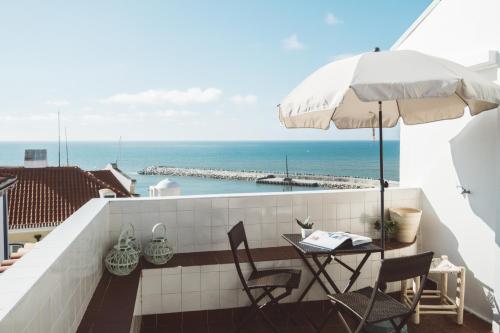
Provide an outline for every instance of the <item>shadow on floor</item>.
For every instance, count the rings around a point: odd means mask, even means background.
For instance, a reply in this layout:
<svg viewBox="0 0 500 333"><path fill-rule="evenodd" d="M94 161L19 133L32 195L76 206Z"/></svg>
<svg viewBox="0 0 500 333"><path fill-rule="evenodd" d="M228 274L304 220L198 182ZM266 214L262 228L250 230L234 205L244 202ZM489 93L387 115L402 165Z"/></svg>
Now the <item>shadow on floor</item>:
<svg viewBox="0 0 500 333"><path fill-rule="evenodd" d="M143 316L141 333L220 333L233 332L235 327L242 315L246 314L247 308L238 308L234 309L228 309L152 315ZM291 315L292 320L285 318L277 309L269 308L267 313L277 327L284 333L310 333L314 331L304 318L304 313L308 315L313 321L319 323L326 315L330 306L327 301L306 302L300 312L294 311L295 307L288 304L280 306ZM488 333L492 331L490 324L466 312L463 325L457 325L452 316L422 316L420 325L409 324L409 333L447 333L451 332L462 333ZM272 330L267 327L263 321L256 317L240 332L245 333L272 333ZM346 332L334 315L322 332Z"/></svg>

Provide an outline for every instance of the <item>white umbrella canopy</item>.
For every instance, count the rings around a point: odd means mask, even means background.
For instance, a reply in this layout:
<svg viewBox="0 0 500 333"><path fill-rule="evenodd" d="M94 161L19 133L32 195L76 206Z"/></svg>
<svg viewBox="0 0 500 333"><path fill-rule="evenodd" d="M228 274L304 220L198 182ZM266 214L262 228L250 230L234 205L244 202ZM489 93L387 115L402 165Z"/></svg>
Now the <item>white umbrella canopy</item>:
<svg viewBox="0 0 500 333"><path fill-rule="evenodd" d="M467 106L472 116L497 107L500 103L500 86L483 78L465 67L447 60L408 50L397 51L371 52L333 62L321 68L309 76L286 97L278 107L280 121L288 128L309 128L328 129L332 121L339 129L362 128L379 128L380 188L381 197L380 208L382 259L385 246L384 207L384 191L385 185L383 166L383 128L396 126L400 117L408 125L425 123L462 117Z"/></svg>
<svg viewBox="0 0 500 333"><path fill-rule="evenodd" d="M371 128L378 127L378 102L382 100L383 106L382 127L394 127L401 116L405 124L417 124L461 117L464 113L464 108L468 106L471 114L475 115L483 111L495 108L500 104L500 87L463 66L444 59L409 50L370 52L330 63L319 69L308 77L287 96L278 107L280 120L287 128L311 128L328 129L332 121L339 129L358 128Z"/></svg>

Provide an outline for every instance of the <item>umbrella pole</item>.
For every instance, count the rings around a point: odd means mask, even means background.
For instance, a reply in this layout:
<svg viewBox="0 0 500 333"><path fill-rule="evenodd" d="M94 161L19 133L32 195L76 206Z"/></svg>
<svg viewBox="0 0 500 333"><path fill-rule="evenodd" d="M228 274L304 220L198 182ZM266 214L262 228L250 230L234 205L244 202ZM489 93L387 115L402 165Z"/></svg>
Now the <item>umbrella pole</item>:
<svg viewBox="0 0 500 333"><path fill-rule="evenodd" d="M381 238L381 246L382 248L381 259L384 259L385 245L385 235L384 206L384 202L385 182L384 178L383 149L383 137L382 114L382 103L383 102L379 101L379 115L378 119L379 125L379 160L380 164L379 168L380 172L380 192L381 202L380 208L381 208L380 212Z"/></svg>

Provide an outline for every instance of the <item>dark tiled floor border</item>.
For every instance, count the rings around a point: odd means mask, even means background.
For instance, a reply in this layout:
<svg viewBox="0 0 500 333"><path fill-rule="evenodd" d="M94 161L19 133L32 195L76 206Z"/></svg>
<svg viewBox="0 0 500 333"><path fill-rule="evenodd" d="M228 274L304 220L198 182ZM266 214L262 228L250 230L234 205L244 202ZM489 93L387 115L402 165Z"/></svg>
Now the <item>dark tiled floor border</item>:
<svg viewBox="0 0 500 333"><path fill-rule="evenodd" d="M176 253L170 261L163 265L154 265L144 260L143 259L142 266L143 269L154 268L161 268L183 266L197 266L215 264L224 264L233 263L233 258L230 250L224 250L220 251L213 251L186 253ZM251 250L251 255L254 261L270 261L277 260L300 259L300 258L296 251L290 246L279 246L277 247L256 248ZM403 243L395 241L386 243L386 250L393 250L403 248L411 245L414 243ZM244 250L239 250L239 258L241 262L247 262L248 260ZM374 240L374 244L378 245L379 244L378 240Z"/></svg>

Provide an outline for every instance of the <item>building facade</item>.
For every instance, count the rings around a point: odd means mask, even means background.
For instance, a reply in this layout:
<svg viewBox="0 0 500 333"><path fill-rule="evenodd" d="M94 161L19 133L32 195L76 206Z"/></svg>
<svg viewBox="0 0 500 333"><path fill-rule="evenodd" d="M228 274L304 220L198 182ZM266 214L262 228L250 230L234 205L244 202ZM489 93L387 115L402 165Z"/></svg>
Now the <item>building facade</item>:
<svg viewBox="0 0 500 333"><path fill-rule="evenodd" d="M492 320L495 332L499 332L500 274L500 217L499 213L500 199L500 119L498 110L483 113L473 118L467 112L463 118L443 122L414 126L401 125L400 138L400 172L402 185L422 187L423 197L422 208L424 213L422 222L423 248L435 251L437 255L448 254L453 262L467 267L466 309L488 320ZM500 22L498 18L500 2L493 0L468 1L464 0L442 0L433 2L429 7L404 35L394 45L393 49L410 49L449 59L469 67L488 78L499 83L500 45ZM462 194L463 189L469 190L471 194Z"/></svg>

